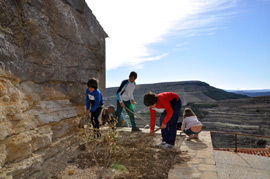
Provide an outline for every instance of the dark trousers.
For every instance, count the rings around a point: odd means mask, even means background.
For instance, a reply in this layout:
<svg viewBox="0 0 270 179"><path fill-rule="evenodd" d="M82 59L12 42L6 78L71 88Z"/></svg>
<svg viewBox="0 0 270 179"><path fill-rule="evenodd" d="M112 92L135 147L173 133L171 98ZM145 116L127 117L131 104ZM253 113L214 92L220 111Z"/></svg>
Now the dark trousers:
<svg viewBox="0 0 270 179"><path fill-rule="evenodd" d="M103 108L99 107L93 112L91 112L91 122L93 126L94 129L99 129L100 124L99 121L99 117L102 109Z"/></svg>
<svg viewBox="0 0 270 179"><path fill-rule="evenodd" d="M176 136L177 130L177 123L180 115L182 103L180 99L178 101L175 99L174 99L170 102L173 110L173 114L171 118L168 123L167 122L166 128L161 130L162 136L162 141L164 141L169 144L174 145L175 143ZM160 126L161 126L163 121L167 114L167 112L165 111L161 114L160 119Z"/></svg>
<svg viewBox="0 0 270 179"><path fill-rule="evenodd" d="M129 116L132 127L133 128L137 127L136 126L134 115L132 112L134 112L134 109L133 111L132 106L130 100L128 101L123 101L126 107L132 111L131 113L128 109L127 111L126 109L126 111ZM117 109L115 113L117 120L120 119L120 115L121 115L123 109L121 105L120 104L119 100L117 100Z"/></svg>
<svg viewBox="0 0 270 179"><path fill-rule="evenodd" d="M195 132L190 129L186 130L184 128L183 132L187 135L190 136L192 134L198 134L202 131L196 132Z"/></svg>

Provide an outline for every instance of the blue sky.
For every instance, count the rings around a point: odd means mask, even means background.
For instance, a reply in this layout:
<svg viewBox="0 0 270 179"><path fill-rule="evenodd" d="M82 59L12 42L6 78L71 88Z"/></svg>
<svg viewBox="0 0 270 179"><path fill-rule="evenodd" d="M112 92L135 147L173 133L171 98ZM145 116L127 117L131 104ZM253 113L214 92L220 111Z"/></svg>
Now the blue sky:
<svg viewBox="0 0 270 179"><path fill-rule="evenodd" d="M114 87L119 86L122 80L127 79L130 71L136 71L138 74L137 84L156 83L160 82L183 81L196 80L205 82L212 86L223 89L245 90L250 89L270 89L270 0L165 0L131 0L85 0L102 26L109 36L106 40L106 87Z"/></svg>

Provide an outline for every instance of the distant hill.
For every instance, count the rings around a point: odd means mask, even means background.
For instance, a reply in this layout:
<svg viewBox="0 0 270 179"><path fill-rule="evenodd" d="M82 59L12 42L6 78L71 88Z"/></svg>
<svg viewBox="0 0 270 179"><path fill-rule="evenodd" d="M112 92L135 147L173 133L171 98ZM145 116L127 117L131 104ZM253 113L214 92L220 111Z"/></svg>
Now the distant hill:
<svg viewBox="0 0 270 179"><path fill-rule="evenodd" d="M248 96L244 95L227 92L221 89L215 88L204 82L198 81L181 81L179 82L167 82L163 83L145 84L141 84L136 86L134 93L134 97L137 103L136 107L136 111L147 112L148 108L144 107L143 100L144 95L149 91L156 93L167 92L173 92L177 93L180 97L184 106L188 103L201 102L210 102L229 99L235 99L248 98ZM111 104L116 105L116 92L119 87L113 87L111 88L106 88L106 106Z"/></svg>
<svg viewBox="0 0 270 179"><path fill-rule="evenodd" d="M225 91L234 93L239 94L245 95L250 97L265 96L270 96L270 89L266 89L262 90L225 90Z"/></svg>
<svg viewBox="0 0 270 179"><path fill-rule="evenodd" d="M241 133L269 136L270 134L270 96L260 96L256 97L241 99L227 100L211 102L203 103L189 103L188 107L192 108L204 126L204 130L215 131L221 131ZM233 148L235 145L235 135L228 135L212 133L212 138L213 146L217 148ZM238 136L238 144L239 148L248 148L250 147L255 148L257 147L262 148L266 147L259 145L260 141L266 141L267 144L270 144L270 139L262 138L257 138L245 136Z"/></svg>

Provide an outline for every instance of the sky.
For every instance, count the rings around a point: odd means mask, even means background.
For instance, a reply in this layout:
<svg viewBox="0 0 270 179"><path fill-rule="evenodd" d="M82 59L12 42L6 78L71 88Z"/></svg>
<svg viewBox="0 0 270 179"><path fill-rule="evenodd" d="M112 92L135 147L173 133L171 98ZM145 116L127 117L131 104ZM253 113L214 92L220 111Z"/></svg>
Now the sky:
<svg viewBox="0 0 270 179"><path fill-rule="evenodd" d="M214 87L222 89L233 90L270 89L270 0L135 0L86 0L89 7L109 37L106 40L106 87L118 87L124 79L127 79L131 71L135 71L138 73L137 84L147 84L163 82L184 81L200 81L205 82Z"/></svg>

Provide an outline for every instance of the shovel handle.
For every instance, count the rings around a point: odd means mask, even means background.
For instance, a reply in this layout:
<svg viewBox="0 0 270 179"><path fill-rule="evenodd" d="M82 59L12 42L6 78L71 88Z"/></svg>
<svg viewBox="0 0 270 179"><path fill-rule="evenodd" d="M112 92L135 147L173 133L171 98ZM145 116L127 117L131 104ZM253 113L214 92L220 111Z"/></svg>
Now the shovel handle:
<svg viewBox="0 0 270 179"><path fill-rule="evenodd" d="M140 139L141 140L142 140L147 137L151 135L147 134ZM154 133L161 129L160 127L154 130Z"/></svg>
<svg viewBox="0 0 270 179"><path fill-rule="evenodd" d="M147 122L141 117L131 110L129 108L125 107L126 111L127 110L142 120L147 124L149 123Z"/></svg>

